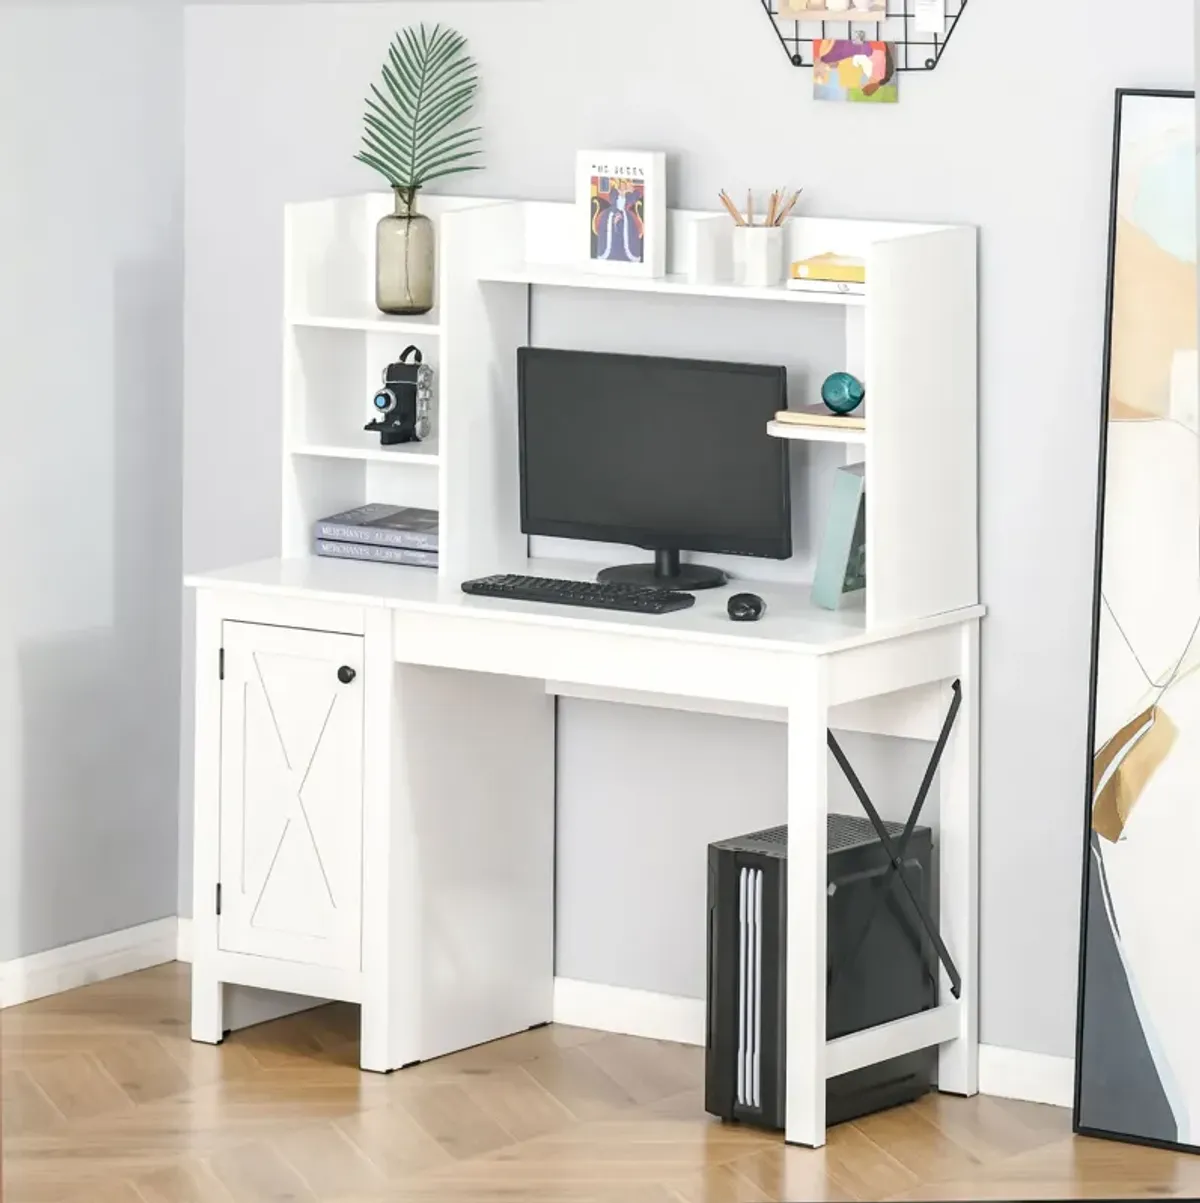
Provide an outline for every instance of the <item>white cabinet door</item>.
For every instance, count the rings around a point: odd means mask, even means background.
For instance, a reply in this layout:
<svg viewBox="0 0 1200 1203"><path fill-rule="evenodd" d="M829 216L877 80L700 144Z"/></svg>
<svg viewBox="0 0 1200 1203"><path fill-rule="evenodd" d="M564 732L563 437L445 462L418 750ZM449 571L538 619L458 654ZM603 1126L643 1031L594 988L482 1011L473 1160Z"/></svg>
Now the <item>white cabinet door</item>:
<svg viewBox="0 0 1200 1203"><path fill-rule="evenodd" d="M224 665L221 726L220 907L218 942L222 950L351 970L361 967L363 700L363 641L360 637L234 622L223 623Z"/></svg>

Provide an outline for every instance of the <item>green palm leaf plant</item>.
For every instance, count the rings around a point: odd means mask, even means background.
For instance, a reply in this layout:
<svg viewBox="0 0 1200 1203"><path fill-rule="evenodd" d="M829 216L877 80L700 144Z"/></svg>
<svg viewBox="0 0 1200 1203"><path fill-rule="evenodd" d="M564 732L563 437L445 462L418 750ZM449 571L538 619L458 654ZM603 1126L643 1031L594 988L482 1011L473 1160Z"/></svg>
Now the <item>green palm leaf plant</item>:
<svg viewBox="0 0 1200 1203"><path fill-rule="evenodd" d="M363 147L355 157L384 176L410 206L418 189L444 176L480 169L481 164L471 161L480 154L480 126L458 127L474 105L478 84L475 62L466 51L466 37L438 24L428 31L424 23L398 32L383 63L381 84L372 84L364 120Z"/></svg>
<svg viewBox="0 0 1200 1203"><path fill-rule="evenodd" d="M430 30L424 24L400 30L389 47L379 83L373 84L366 100L362 148L355 158L383 175L395 192L395 213L380 220L376 237L376 305L387 314L428 314L435 302L436 259L435 230L430 218L416 211L416 194L427 183L446 176L479 169L480 127L462 125L475 100L478 84L476 64L466 51L466 39L455 31L435 24Z"/></svg>

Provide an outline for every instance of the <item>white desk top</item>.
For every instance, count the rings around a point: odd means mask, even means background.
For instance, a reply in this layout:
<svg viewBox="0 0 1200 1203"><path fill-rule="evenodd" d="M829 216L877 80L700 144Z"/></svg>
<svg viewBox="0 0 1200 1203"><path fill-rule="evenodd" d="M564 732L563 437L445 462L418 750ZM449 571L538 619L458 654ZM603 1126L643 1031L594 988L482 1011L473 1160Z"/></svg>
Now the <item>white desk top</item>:
<svg viewBox="0 0 1200 1203"><path fill-rule="evenodd" d="M807 587L738 580L726 588L696 592L696 605L688 610L657 616L471 597L462 593L458 582L446 579L430 569L312 557L291 559L271 559L216 572L190 575L184 579L189 587L238 591L423 613L456 614L507 623L549 625L582 631L619 629L627 633L689 642L814 654L825 654L981 617L985 607L971 607L885 629L867 631L862 605L834 613L812 606ZM534 560L507 569L528 574L580 580L594 579L596 564ZM733 594L741 591L759 593L768 605L765 615L757 623L733 623L726 614L726 603Z"/></svg>

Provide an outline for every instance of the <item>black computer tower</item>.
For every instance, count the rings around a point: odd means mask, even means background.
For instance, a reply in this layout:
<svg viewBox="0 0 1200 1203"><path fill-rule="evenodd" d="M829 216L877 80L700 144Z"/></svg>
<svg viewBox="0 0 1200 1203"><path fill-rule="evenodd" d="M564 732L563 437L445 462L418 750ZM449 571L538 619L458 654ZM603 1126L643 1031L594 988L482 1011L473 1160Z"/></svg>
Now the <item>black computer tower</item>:
<svg viewBox="0 0 1200 1203"><path fill-rule="evenodd" d="M784 826L713 844L708 851L708 977L706 1063L706 1110L715 1115L781 1131L785 1125L786 858L788 829ZM898 880L887 878L890 862L882 842L866 818L828 815L827 1038L832 1039L935 1007L936 982L927 938ZM827 1123L831 1125L913 1100L929 1090L935 1078L937 1049L927 1049L830 1079L827 1084ZM915 827L905 855L905 875L918 896L936 916L932 884L932 840L929 828ZM889 834L897 841L904 828L888 823Z"/></svg>

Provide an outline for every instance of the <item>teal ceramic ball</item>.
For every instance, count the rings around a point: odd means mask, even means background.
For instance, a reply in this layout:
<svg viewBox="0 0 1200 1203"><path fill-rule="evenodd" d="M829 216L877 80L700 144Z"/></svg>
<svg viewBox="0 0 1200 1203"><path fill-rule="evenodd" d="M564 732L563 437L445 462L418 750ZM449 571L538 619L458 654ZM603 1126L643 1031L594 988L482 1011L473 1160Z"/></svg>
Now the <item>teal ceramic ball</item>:
<svg viewBox="0 0 1200 1203"><path fill-rule="evenodd" d="M850 414L863 402L865 395L864 386L858 379L846 372L838 372L829 376L823 383L821 393L823 401L828 408L837 414Z"/></svg>

